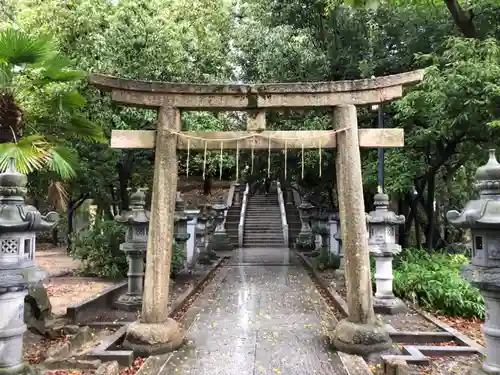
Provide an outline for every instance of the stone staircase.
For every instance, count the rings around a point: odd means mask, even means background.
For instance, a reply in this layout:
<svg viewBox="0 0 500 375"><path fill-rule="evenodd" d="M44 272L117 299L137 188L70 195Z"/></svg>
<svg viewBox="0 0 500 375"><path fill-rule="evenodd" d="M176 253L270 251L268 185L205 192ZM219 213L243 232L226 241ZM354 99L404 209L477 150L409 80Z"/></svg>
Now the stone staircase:
<svg viewBox="0 0 500 375"><path fill-rule="evenodd" d="M245 218L243 247L284 247L284 241L281 216L277 193L272 190L267 198L264 194L249 197Z"/></svg>

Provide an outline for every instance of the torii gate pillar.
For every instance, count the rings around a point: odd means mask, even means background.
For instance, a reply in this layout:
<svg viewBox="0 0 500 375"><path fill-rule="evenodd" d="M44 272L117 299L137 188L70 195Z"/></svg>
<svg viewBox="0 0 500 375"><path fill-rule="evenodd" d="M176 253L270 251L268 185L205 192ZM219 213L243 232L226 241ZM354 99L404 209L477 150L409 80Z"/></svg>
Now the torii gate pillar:
<svg viewBox="0 0 500 375"><path fill-rule="evenodd" d="M375 316L373 308L371 279L369 269L370 262L367 238L366 217L364 209L363 184L358 132L357 111L354 105L336 106L333 111L333 117L334 127L338 129L347 128L347 130L337 133L337 156L336 160L337 178L337 185L341 230L343 236L342 243L344 250L345 267L347 284L348 304L349 317L339 322L331 334L331 341L337 350L362 355L386 350L392 346L392 341L383 321Z"/></svg>

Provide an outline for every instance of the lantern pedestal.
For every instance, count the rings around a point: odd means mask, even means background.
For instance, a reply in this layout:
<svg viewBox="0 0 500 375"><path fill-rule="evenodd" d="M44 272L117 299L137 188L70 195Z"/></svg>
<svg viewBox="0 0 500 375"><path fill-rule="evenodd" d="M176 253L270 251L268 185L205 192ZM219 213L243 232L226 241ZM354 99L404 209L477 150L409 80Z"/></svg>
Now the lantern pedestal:
<svg viewBox="0 0 500 375"><path fill-rule="evenodd" d="M178 265L175 266L180 268L174 268L174 265L171 266L171 273L176 274L188 268L187 263L187 242L190 237L190 235L187 230L187 225L188 221L193 220L191 216L186 215L185 210L185 202L181 193L177 193L175 205L174 226L174 238L182 250L184 260L182 267Z"/></svg>
<svg viewBox="0 0 500 375"><path fill-rule="evenodd" d="M128 287L127 292L119 297L115 304L116 307L124 310L135 311L141 308L142 303L144 272L144 249L142 244L136 248L133 243L125 243L120 245L120 250L124 251L126 255L129 267L127 275L128 279Z"/></svg>
<svg viewBox="0 0 500 375"><path fill-rule="evenodd" d="M381 314L393 315L405 310L406 306L404 302L393 294L393 276L392 265L393 255L390 251L386 253L374 253L376 267L375 272L376 291L373 302L375 312Z"/></svg>
<svg viewBox="0 0 500 375"><path fill-rule="evenodd" d="M485 356L481 369L471 369L472 373L500 374L500 239L499 235L500 225L500 165L496 159L495 150L491 149L489 153L489 159L487 163L477 169L475 186L479 193L479 199L470 200L461 212L453 210L448 212L446 216L449 223L459 229L471 229L472 243L472 255L471 264L463 265L461 274L463 278L479 289L484 299L485 319L483 329L486 345Z"/></svg>
<svg viewBox="0 0 500 375"><path fill-rule="evenodd" d="M233 205L236 207L240 207L241 203L241 196L240 191L241 193L241 186L239 182L237 182L234 184L234 188Z"/></svg>
<svg viewBox="0 0 500 375"><path fill-rule="evenodd" d="M130 210L122 212L119 216L115 217L116 222L126 225L126 231L125 242L120 245L120 250L126 254L129 268L127 273L128 281L128 285L127 292L119 297L119 298L114 304L116 308L132 311L136 311L141 308L142 302L144 275L144 259L147 249L148 233L150 212L145 210L146 196L145 194L146 188L140 188L130 195Z"/></svg>
<svg viewBox="0 0 500 375"><path fill-rule="evenodd" d="M198 263L206 265L211 265L213 263L207 250L207 246L208 232L207 223L209 219L207 215L201 209L197 221L197 226L195 234L196 236L196 245L198 253Z"/></svg>
<svg viewBox="0 0 500 375"><path fill-rule="evenodd" d="M486 344L485 358L481 368L473 369L473 374L500 374L500 279L500 267L487 268L470 264L462 267L461 276L479 290L484 299L485 307L485 320L483 328Z"/></svg>
<svg viewBox="0 0 500 375"><path fill-rule="evenodd" d="M337 241L338 245L339 267L339 268L335 270L334 275L337 280L343 282L345 282L345 264L344 251L342 245L342 236L341 231L340 220L338 220L337 223L337 231L334 235L334 239Z"/></svg>

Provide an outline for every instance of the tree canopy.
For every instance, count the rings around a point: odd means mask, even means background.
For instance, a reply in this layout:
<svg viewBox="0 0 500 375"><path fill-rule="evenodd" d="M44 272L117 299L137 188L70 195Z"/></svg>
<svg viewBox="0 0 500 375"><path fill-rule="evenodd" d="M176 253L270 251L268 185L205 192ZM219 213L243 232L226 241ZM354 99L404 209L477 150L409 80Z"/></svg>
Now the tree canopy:
<svg viewBox="0 0 500 375"><path fill-rule="evenodd" d="M459 235L446 225L444 214L450 208L460 206L470 197L474 170L484 158L483 150L497 143L499 122L500 74L500 12L497 0L479 0L463 3L458 0L369 2L321 0L294 1L256 0L237 1L125 0L5 0L0 3L2 30L19 30L34 40L50 35L54 50L65 59L74 72L98 73L130 78L179 82L281 82L353 79L394 74L426 67L425 81L408 91L402 99L383 106L384 127L401 127L405 129L405 148L385 152L386 189L408 220L399 237L405 246L411 239L418 247L422 237L429 250L458 240ZM68 134L49 126L49 135L74 154L79 168L65 183L68 206L73 207L89 196L104 206L128 206L127 187L151 184L153 153L148 151L111 150L106 143L75 139L77 133ZM63 84L79 104L62 111L40 103L47 98L39 93L27 101L21 101L26 118L35 124L41 111L51 125L63 115L69 118L75 114L87 124L97 124L107 139L112 129L153 129L157 117L152 111L128 108L111 103L109 96L89 87L83 79ZM335 205L335 154L333 150L322 150L320 179L318 175L320 160L318 151L287 153L286 180L283 152L273 152L270 159L272 173L284 182L297 183L300 188L315 194L317 201ZM329 110L321 109L304 113L293 111L272 111L267 114L268 127L272 129L327 129L332 127ZM193 130L226 130L244 128L244 118L238 114L183 113L183 127ZM373 150L362 153L367 206L377 186L377 152ZM54 180L54 170L40 165L31 182L33 192L44 196L48 182ZM360 127L376 127L377 112L368 107L359 109ZM235 152L225 152L224 157L224 177L235 178ZM206 167L209 177L218 175L220 154L208 154ZM190 173L201 175L205 164L201 153L190 156ZM257 170L267 169L268 155L256 153ZM186 172L186 155L180 155L180 172ZM241 167L250 162L250 153L242 153ZM38 138L43 129L38 124L32 134ZM26 134L23 141L33 143L36 139ZM49 88L59 95L59 84ZM304 162L305 175L300 174Z"/></svg>

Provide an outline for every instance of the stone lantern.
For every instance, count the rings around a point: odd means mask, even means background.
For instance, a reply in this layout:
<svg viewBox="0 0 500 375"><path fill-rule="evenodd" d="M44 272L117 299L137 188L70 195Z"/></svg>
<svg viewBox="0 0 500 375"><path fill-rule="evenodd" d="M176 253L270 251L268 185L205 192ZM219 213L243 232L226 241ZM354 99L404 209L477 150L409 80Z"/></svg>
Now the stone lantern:
<svg viewBox="0 0 500 375"><path fill-rule="evenodd" d="M330 246L329 242L330 236L329 226L328 228L329 215L323 212L318 215L318 229L317 231L321 238L320 259L330 259Z"/></svg>
<svg viewBox="0 0 500 375"><path fill-rule="evenodd" d="M211 246L213 250L220 251L230 251L234 250L234 246L231 243L225 229L225 211L229 208L224 202L222 196L218 203L213 206L213 208L215 211L215 229L211 239Z"/></svg>
<svg viewBox="0 0 500 375"><path fill-rule="evenodd" d="M447 219L454 227L471 230L472 242L472 255L471 264L462 266L462 277L479 289L485 304L485 320L483 328L486 345L486 354L481 369L477 369L472 373L500 374L500 313L500 266L500 166L495 155L495 150L490 150L488 163L476 170L476 188L479 192L479 199L469 201L462 212L454 211L447 212Z"/></svg>
<svg viewBox="0 0 500 375"><path fill-rule="evenodd" d="M196 248L198 249L199 263L201 264L205 264L209 265L213 263L207 250L207 223L209 219L208 215L202 210L200 210L197 220L195 235L196 235Z"/></svg>
<svg viewBox="0 0 500 375"><path fill-rule="evenodd" d="M214 208L211 204L206 204L204 212L207 216L208 219L206 225L206 251L210 259L214 260L218 258L212 243L212 238L215 231L216 225L216 212Z"/></svg>
<svg viewBox="0 0 500 375"><path fill-rule="evenodd" d="M128 285L127 292L120 296L115 303L117 307L133 311L141 308L142 303L144 272L144 260L147 248L148 238L148 232L150 217L150 212L145 209L146 199L146 188L140 188L130 195L130 209L121 213L114 219L118 222L126 225L126 231L125 242L120 245L120 249L126 254L129 268L127 273L128 279Z"/></svg>
<svg viewBox="0 0 500 375"><path fill-rule="evenodd" d="M51 212L44 216L33 206L26 205L24 199L26 192L27 177L16 170L14 164L14 159L11 159L9 169L4 173L0 174L0 312L0 374L35 374L35 370L23 363L23 335L27 329L24 320L24 311L25 297L28 293L28 288L36 284L46 277L46 272L42 271L35 263L36 232L50 230L56 225L59 218L58 213Z"/></svg>
<svg viewBox="0 0 500 375"><path fill-rule="evenodd" d="M294 204L294 199L293 192L292 188L288 187L286 190L286 205L289 206L293 206Z"/></svg>
<svg viewBox="0 0 500 375"><path fill-rule="evenodd" d="M310 222L311 230L313 234L313 238L314 250L313 254L318 255L320 251L321 247L320 241L321 237L320 232L320 226L321 226L319 218L319 210L317 209L311 213L310 218L309 216Z"/></svg>
<svg viewBox="0 0 500 375"><path fill-rule="evenodd" d="M240 207L241 203L241 193L240 189L241 185L238 181L234 183L234 188L233 205L236 207Z"/></svg>
<svg viewBox="0 0 500 375"><path fill-rule="evenodd" d="M393 274L392 263L393 255L401 252L401 246L396 243L396 227L405 223L405 217L402 215L397 215L388 209L389 203L389 198L387 194L379 192L374 197L375 210L371 212L367 215L367 221L369 234L368 243L371 253L375 258L376 267L375 274L376 291L374 301L374 309L376 313L391 314L395 314L405 309L405 303L393 295Z"/></svg>
<svg viewBox="0 0 500 375"><path fill-rule="evenodd" d="M192 220L192 217L186 215L185 210L185 202L181 194L177 192L177 196L175 204L174 227L174 238L176 242L182 249L184 255L184 259L187 259L187 242L191 235L188 233L187 226L188 221ZM187 264L184 264L184 269L187 268Z"/></svg>
<svg viewBox="0 0 500 375"><path fill-rule="evenodd" d="M314 236L310 224L310 219L314 206L305 199L302 202L298 207L300 215L301 223L301 228L296 241L296 248L303 250L313 250L314 244Z"/></svg>
<svg viewBox="0 0 500 375"><path fill-rule="evenodd" d="M340 215L335 215L333 219L336 221L337 230L335 234L334 233L334 238L337 242L338 246L339 266L339 268L335 270L335 275L336 277L341 279L345 277L345 261L344 252L342 244L342 236L340 219Z"/></svg>

